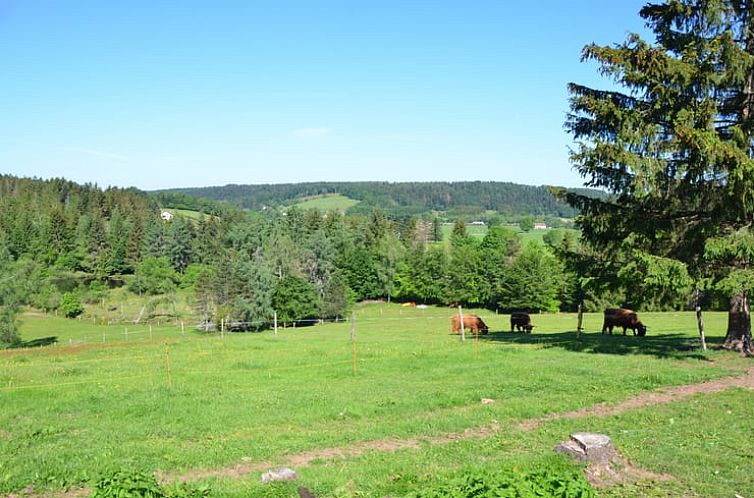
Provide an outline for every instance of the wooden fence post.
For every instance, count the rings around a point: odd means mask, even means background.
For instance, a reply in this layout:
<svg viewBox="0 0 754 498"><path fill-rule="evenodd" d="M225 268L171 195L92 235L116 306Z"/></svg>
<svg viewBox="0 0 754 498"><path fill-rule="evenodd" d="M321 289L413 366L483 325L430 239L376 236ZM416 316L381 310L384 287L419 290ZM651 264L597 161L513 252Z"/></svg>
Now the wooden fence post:
<svg viewBox="0 0 754 498"><path fill-rule="evenodd" d="M172 390L172 376L170 362L169 345L166 341L166 368L168 383L168 388Z"/></svg>
<svg viewBox="0 0 754 498"><path fill-rule="evenodd" d="M695 296L696 306L695 306L698 328L700 336L702 348L705 352L707 350L705 337L704 332L704 327L703 323L702 310L700 304L700 290L697 288L695 291Z"/></svg>
<svg viewBox="0 0 754 498"><path fill-rule="evenodd" d="M352 374L356 376L357 366L357 360L356 337L356 317L355 312L352 312L351 327L351 339L352 345L353 361Z"/></svg>
<svg viewBox="0 0 754 498"><path fill-rule="evenodd" d="M461 337L461 341L464 342L465 340L465 330L463 317L462 308L460 304L458 307L460 325Z"/></svg>

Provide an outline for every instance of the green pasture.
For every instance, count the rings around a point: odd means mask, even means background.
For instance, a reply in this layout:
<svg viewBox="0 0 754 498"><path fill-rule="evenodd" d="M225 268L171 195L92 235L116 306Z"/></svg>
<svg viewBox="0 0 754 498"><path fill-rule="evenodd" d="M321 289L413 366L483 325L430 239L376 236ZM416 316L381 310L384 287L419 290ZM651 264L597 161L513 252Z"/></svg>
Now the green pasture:
<svg viewBox="0 0 754 498"><path fill-rule="evenodd" d="M205 220L209 218L208 214L197 211L182 209L166 209L171 213L178 216L182 216L194 220Z"/></svg>
<svg viewBox="0 0 754 498"><path fill-rule="evenodd" d="M531 230L527 232L523 231L516 225L505 225L505 227L511 229L520 237L523 245L530 241L535 241L543 245L543 237L552 229L542 230ZM477 225L465 224L467 234L480 240L486 235L488 228L486 225ZM453 230L453 224L442 224L441 229L444 241L449 241ZM579 238L580 234L578 230L572 229L565 229L572 233L575 241Z"/></svg>
<svg viewBox="0 0 754 498"><path fill-rule="evenodd" d="M341 194L330 194L326 195L309 197L295 204L298 207L304 209L312 209L316 208L323 212L335 210L344 212L349 208L361 202Z"/></svg>
<svg viewBox="0 0 754 498"><path fill-rule="evenodd" d="M262 487L259 470L230 477L205 478L216 496L296 496L296 486L306 485L318 496L396 496L476 469L568 464L551 449L574 431L600 431L612 437L616 447L634 464L673 478L656 482L649 478L600 491L599 496L751 496L752 448L751 392L739 388L611 415L552 420L530 431L516 427L520 421L605 403L614 405L638 393L744 373L751 361L713 348L723 341L726 314L704 314L710 351L700 351L694 313L641 313L649 328L647 337L600 335L601 316L585 314L585 333L577 341L575 314L533 315L534 334L510 333L508 316L475 310L490 325L491 334L462 341L448 329L454 310L446 308L408 308L395 304L374 304L355 307L355 322L330 323L258 333L205 335L173 322L149 325L111 325L26 312L22 317L23 340L56 336L58 345L0 352L0 491L5 495L34 485L37 490L57 491L82 486L115 469L157 471L165 478L197 479L208 472L265 462L272 468L286 462L286 455L308 452L327 455L327 449L365 448L360 454L318 458L297 468L299 482ZM415 441L398 451L377 450L374 441ZM495 428L481 437L453 439L445 436L483 427Z"/></svg>
<svg viewBox="0 0 754 498"><path fill-rule="evenodd" d="M477 225L465 224L466 233L470 236L477 238L481 240L485 235L487 231L488 227L485 225ZM451 236L454 227L454 223L443 223L441 226L441 232L444 240L449 240Z"/></svg>

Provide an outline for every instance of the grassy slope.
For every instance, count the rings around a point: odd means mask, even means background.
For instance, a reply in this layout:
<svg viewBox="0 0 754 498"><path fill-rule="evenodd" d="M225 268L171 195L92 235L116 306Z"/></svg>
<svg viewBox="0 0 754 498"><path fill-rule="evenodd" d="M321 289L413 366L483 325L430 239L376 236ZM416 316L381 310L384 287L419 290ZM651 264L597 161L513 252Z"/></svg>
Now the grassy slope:
<svg viewBox="0 0 754 498"><path fill-rule="evenodd" d="M270 333L202 336L174 325L149 340L147 333L91 341L114 327L27 316L21 332L55 330L63 345L42 349L0 353L0 453L10 457L0 460L0 494L32 485L56 489L86 481L110 469L123 468L178 472L238 464L245 459L262 460L289 453L385 438L429 437L497 422L504 428L491 438L389 454L371 453L349 460L324 461L300 470L304 482L320 491L316 495L365 493L370 496L394 495L415 485L475 467L525 465L548 458L554 444L575 430L599 430L608 433L633 462L680 478L680 483L655 483L654 490L711 496L752 493L749 445L740 435L752 432L751 416L742 416L752 394L734 391L613 416L551 422L528 434L514 428L517 421L603 402L614 403L643 391L739 373L750 363L728 353L696 351L693 313L641 314L652 334L645 338L599 335L600 316L586 315L584 341L574 341L575 316L566 314L534 316L535 335L509 334L506 316L480 311L494 332L478 342L463 342L448 333L450 309L408 309L393 305L357 307L358 371L353 375L349 324L329 324ZM221 495L239 496L259 495L258 473L240 481L221 481L213 484ZM705 314L710 344L721 342L725 324L724 313ZM643 496L640 487L609 490L605 496ZM284 486L263 492L288 496L294 489ZM740 432L730 433L721 421L734 420ZM480 398L496 399L494 405L480 405Z"/></svg>
<svg viewBox="0 0 754 498"><path fill-rule="evenodd" d="M168 211L175 215L182 216L195 220L205 220L210 217L207 214L197 211L181 209L168 209Z"/></svg>
<svg viewBox="0 0 754 498"><path fill-rule="evenodd" d="M296 203L296 206L305 209L311 209L316 208L322 211L333 211L331 210L345 211L349 208L361 202L340 194L333 194L331 195L318 196L308 198L300 202Z"/></svg>

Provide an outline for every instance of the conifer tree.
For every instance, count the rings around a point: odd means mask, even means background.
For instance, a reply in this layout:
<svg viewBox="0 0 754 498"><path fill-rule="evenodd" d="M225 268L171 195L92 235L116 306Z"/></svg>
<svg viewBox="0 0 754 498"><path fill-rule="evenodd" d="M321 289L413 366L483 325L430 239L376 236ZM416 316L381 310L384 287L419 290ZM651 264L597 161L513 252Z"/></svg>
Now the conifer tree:
<svg viewBox="0 0 754 498"><path fill-rule="evenodd" d="M693 274L714 276L731 298L726 347L753 354L748 298L754 286L754 253L739 242L750 237L754 213L754 0L669 0L663 3L646 5L639 13L657 39L654 45L631 33L623 44L607 46L587 45L581 59L597 61L600 73L612 79L616 89L598 90L571 83L571 112L565 125L578 142L570 158L589 186L607 189L613 196L602 200L569 194L569 202L583 212L582 232L585 240L601 250L639 249L659 257L670 257L688 264Z"/></svg>

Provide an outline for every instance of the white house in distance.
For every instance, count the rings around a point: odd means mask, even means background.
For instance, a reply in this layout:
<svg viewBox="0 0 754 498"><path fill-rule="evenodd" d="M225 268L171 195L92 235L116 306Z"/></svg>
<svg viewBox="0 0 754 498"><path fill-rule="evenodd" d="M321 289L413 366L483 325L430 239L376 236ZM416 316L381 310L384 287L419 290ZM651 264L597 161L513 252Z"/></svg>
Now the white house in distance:
<svg viewBox="0 0 754 498"><path fill-rule="evenodd" d="M535 223L534 225L534 229L537 230L545 230L547 229L547 225L544 223Z"/></svg>
<svg viewBox="0 0 754 498"><path fill-rule="evenodd" d="M160 214L161 219L165 221L172 221L173 217L173 214L165 210L162 210Z"/></svg>

